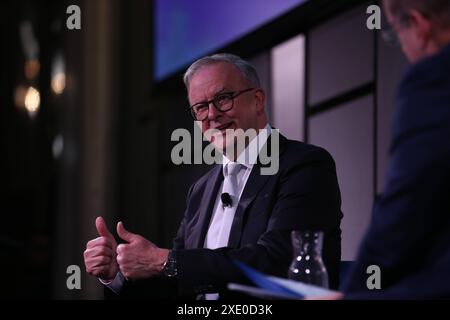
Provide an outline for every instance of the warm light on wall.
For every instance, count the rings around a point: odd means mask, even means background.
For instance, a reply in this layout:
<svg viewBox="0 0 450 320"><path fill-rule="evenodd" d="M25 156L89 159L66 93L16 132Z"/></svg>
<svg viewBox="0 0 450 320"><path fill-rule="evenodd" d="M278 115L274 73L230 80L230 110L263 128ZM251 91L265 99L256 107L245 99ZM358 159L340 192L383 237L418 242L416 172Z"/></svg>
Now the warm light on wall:
<svg viewBox="0 0 450 320"><path fill-rule="evenodd" d="M26 93L24 103L25 108L29 114L30 116L34 116L38 111L40 106L40 94L38 90L33 87L29 87Z"/></svg>
<svg viewBox="0 0 450 320"><path fill-rule="evenodd" d="M58 95L63 93L66 84L65 73L61 72L60 73L56 73L52 78L51 83L51 87L53 92Z"/></svg>
<svg viewBox="0 0 450 320"><path fill-rule="evenodd" d="M51 74L51 83L50 83L52 91L54 94L58 95L62 94L66 86L65 61L63 54L59 51L54 57L52 61Z"/></svg>

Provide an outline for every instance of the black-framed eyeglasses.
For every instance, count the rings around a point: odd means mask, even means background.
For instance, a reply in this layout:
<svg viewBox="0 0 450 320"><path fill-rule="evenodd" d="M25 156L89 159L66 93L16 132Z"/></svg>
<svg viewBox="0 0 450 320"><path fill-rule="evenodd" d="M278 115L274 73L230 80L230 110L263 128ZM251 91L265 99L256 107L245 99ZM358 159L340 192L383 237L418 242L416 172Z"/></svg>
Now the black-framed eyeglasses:
<svg viewBox="0 0 450 320"><path fill-rule="evenodd" d="M248 88L243 90L235 92L223 92L218 94L212 99L208 101L197 103L193 105L188 108L192 116L195 121L204 121L208 117L209 109L209 105L212 103L215 108L220 112L224 112L228 111L232 109L234 105L234 99L240 95L255 89L256 88Z"/></svg>

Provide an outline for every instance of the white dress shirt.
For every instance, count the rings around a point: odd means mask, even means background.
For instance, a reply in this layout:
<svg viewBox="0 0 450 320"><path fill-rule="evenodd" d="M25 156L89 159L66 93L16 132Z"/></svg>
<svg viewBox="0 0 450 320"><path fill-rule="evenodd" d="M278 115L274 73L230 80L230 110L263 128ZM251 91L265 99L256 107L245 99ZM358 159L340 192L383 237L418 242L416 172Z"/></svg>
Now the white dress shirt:
<svg viewBox="0 0 450 320"><path fill-rule="evenodd" d="M215 249L227 246L229 238L231 227L240 198L247 182L254 165L257 161L258 155L262 148L266 143L271 130L271 128L268 124L263 130L261 130L255 138L251 140L249 144L238 157L236 162L242 165L240 170L237 175L237 180L238 184L237 189L237 202L230 207L225 209L222 205L221 196L223 192L224 183L222 182L217 195L209 227L204 242L204 248ZM204 295L206 300L216 300L220 297L215 293ZM222 168L225 172L225 167L232 161L224 155Z"/></svg>

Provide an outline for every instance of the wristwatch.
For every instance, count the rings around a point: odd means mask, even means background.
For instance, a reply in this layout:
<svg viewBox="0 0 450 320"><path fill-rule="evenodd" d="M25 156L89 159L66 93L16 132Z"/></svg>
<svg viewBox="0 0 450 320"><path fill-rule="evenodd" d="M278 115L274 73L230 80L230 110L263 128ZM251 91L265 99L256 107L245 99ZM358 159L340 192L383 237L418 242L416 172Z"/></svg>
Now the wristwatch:
<svg viewBox="0 0 450 320"><path fill-rule="evenodd" d="M163 266L162 272L164 276L172 278L177 276L177 270L176 253L174 250L170 250L166 261L165 262Z"/></svg>

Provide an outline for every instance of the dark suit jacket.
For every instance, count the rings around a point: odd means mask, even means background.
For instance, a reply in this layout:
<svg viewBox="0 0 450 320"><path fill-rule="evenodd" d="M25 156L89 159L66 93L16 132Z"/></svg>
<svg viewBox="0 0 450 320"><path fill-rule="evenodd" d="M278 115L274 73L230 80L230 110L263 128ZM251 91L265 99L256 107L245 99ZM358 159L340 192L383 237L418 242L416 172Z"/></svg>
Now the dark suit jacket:
<svg viewBox="0 0 450 320"><path fill-rule="evenodd" d="M254 166L241 196L230 233L228 247L213 250L202 248L212 214L214 204L223 178L221 165L216 166L191 186L187 199L187 207L174 242L177 257L178 277L176 285L179 296L194 296L199 293L212 292L223 292L227 282L247 282L232 261L239 260L266 273L286 277L289 265L293 257L291 246L290 231L297 229L323 230L325 234L323 248L323 258L329 273L330 286L337 288L341 247L341 238L340 223L342 216L340 208L341 203L334 162L331 156L323 149L296 141L291 141L280 135L279 171L274 175L261 175L259 162ZM270 137L266 146L270 146ZM124 292L131 292L126 287Z"/></svg>
<svg viewBox="0 0 450 320"><path fill-rule="evenodd" d="M397 107L394 123L390 165L384 193L374 206L373 218L348 281L344 287L348 298L450 298L450 46L438 54L419 62L408 71L399 88ZM368 291L366 285L367 275L366 270L369 265L378 265L381 269L381 278L382 290Z"/></svg>
<svg viewBox="0 0 450 320"><path fill-rule="evenodd" d="M280 135L280 153L279 172L274 175L261 175L259 163L254 166L241 197L230 232L228 247L214 250L204 249L203 245L211 217L215 200L223 178L221 164L215 167L192 186L188 194L186 211L173 246L177 251L179 292L183 295L209 291L213 292L222 290L228 282L244 282L243 277L233 264L232 260L239 260L266 273L286 277L288 268L292 258L290 231L297 229L319 229L325 231L324 247L323 257L329 272L330 284L336 288L338 281L338 267L340 259L340 222L342 215L340 208L341 203L334 162L329 154L321 148L290 140Z"/></svg>

